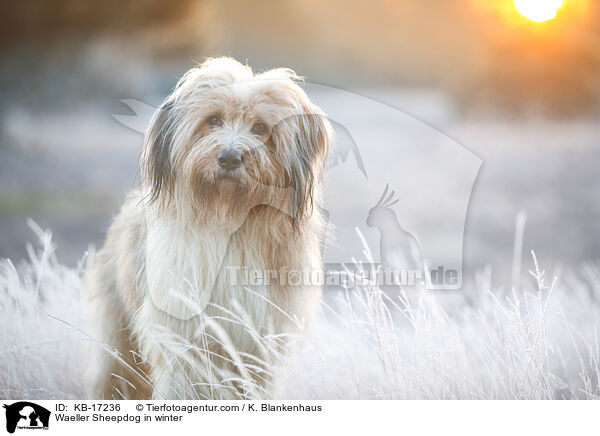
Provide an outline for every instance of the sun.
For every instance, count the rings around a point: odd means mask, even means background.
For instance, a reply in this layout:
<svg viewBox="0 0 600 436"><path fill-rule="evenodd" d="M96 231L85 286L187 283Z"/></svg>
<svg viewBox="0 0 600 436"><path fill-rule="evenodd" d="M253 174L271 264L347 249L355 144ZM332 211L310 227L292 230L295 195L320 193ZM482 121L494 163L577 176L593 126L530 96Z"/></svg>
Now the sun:
<svg viewBox="0 0 600 436"><path fill-rule="evenodd" d="M563 0L513 0L514 6L519 13L528 19L535 22L543 22L555 18L557 12L561 7L563 3Z"/></svg>

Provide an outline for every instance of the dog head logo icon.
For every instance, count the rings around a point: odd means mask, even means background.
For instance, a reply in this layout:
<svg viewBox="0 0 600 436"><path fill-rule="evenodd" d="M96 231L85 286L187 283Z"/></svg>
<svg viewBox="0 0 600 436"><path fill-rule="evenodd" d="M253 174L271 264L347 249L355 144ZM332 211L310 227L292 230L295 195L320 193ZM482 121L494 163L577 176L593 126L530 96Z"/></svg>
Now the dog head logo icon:
<svg viewBox="0 0 600 436"><path fill-rule="evenodd" d="M4 405L6 416L6 430L10 433L14 433L17 428L22 429L48 429L50 416L51 412L45 408L34 403L22 401L23 402L17 402L10 405Z"/></svg>

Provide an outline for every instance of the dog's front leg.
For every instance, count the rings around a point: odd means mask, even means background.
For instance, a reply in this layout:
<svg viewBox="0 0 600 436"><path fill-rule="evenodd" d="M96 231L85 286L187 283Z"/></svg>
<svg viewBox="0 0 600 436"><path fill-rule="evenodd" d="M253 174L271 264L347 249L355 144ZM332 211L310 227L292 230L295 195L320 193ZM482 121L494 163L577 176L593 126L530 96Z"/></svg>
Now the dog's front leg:
<svg viewBox="0 0 600 436"><path fill-rule="evenodd" d="M198 346L193 343L194 332L198 330L198 320L194 318L187 320L182 320L172 316L156 307L151 298L147 297L136 316L135 323L135 333L139 340L141 352L145 357L151 370L150 376L153 385L152 398L157 399L206 399L207 395L203 395L197 386L202 386L205 365L200 355Z"/></svg>

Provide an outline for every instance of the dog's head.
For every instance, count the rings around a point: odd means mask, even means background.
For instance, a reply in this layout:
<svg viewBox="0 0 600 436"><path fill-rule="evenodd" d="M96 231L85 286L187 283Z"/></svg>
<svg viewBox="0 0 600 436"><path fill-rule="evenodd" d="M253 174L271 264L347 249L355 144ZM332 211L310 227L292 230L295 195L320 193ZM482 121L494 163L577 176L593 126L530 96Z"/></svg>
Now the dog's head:
<svg viewBox="0 0 600 436"><path fill-rule="evenodd" d="M172 93L155 113L146 136L141 162L143 178L150 200L163 205L174 203L176 207L188 208L196 215L216 212L222 220L237 210L260 204L270 204L268 199L285 190L290 214L296 224L312 211L316 184L320 183L328 150L332 139L332 128L320 109L310 102L306 94L297 84L299 78L290 69L276 69L255 75L250 68L228 57L208 60L185 74Z"/></svg>

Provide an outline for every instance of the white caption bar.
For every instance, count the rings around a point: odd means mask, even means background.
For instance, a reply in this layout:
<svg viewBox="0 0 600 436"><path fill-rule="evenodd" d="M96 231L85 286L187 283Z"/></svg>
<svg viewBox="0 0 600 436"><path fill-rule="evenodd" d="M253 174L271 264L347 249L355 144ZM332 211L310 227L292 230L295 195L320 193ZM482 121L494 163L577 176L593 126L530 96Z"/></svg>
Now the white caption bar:
<svg viewBox="0 0 600 436"><path fill-rule="evenodd" d="M246 435L251 434L269 435L304 434L341 434L472 435L543 434L549 431L553 434L581 434L595 428L600 409L599 402L535 401L295 401L53 401L7 400L1 402L6 406L0 420L3 429L21 436L32 434L30 430L47 428L43 435L116 435L140 432L179 434L188 430L200 434L211 432Z"/></svg>

